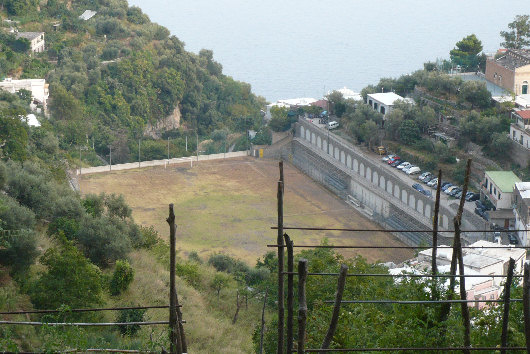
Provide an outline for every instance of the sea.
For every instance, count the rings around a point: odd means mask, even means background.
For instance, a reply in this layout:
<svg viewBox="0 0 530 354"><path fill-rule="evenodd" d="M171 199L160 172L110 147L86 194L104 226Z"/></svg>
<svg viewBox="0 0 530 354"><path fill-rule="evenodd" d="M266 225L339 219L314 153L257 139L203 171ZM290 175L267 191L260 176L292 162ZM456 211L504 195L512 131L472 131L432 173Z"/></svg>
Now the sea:
<svg viewBox="0 0 530 354"><path fill-rule="evenodd" d="M166 27L185 44L187 50L197 53L204 48L213 50L215 60L222 64L224 73L240 81L251 83L253 93L265 97L270 103L280 99L304 97L320 98L330 91L346 87L358 92L365 86L377 83L381 77L396 77L423 68L423 62L447 59L456 42L473 33L481 40L486 53L496 52L502 41L499 31L506 30L516 15L530 14L530 2L518 0L369 0L185 0L129 0L129 4L140 7L152 20Z"/></svg>

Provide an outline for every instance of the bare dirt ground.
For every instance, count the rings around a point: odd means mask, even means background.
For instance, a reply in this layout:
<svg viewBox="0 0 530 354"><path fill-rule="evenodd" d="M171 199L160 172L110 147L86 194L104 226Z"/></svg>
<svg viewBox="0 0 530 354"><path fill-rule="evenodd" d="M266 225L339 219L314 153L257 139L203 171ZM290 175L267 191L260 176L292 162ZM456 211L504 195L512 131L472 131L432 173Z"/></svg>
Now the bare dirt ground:
<svg viewBox="0 0 530 354"><path fill-rule="evenodd" d="M240 258L252 264L268 250L276 250L265 245L275 243L277 232L269 228L276 225L277 183L279 176L277 161L249 158L242 158L194 163L193 168L186 164L132 170L111 172L81 176L80 185L83 194L101 192L123 194L128 204L132 207L134 220L143 225L153 225L164 238L168 238L168 227L165 219L168 214L168 203L174 203L177 223L177 246L183 254L195 250L203 257L213 252L224 252ZM285 175L284 226L291 226L378 229L378 225L363 216L323 187L314 182L287 162L284 166ZM362 232L358 233L301 231L288 230L296 245L319 245L325 237L332 245L404 245L391 234L378 232ZM339 251L348 257L360 254L370 261L401 261L414 255L409 250L371 249Z"/></svg>

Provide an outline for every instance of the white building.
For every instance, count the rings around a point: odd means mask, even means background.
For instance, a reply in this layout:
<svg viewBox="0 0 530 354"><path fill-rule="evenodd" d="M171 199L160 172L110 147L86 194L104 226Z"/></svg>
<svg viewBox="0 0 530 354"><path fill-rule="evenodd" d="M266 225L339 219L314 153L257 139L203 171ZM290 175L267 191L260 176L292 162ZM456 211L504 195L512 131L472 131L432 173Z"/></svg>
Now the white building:
<svg viewBox="0 0 530 354"><path fill-rule="evenodd" d="M512 120L515 122L511 124L510 129L510 136L513 140L521 145L525 148L529 150L530 155L530 109L524 109L522 110L514 110L512 113Z"/></svg>
<svg viewBox="0 0 530 354"><path fill-rule="evenodd" d="M313 98L296 98L292 99L286 99L278 100L277 102L266 105L266 110L264 118L269 121L272 117L271 112L271 107L287 107L285 108L298 107L309 106L319 101Z"/></svg>
<svg viewBox="0 0 530 354"><path fill-rule="evenodd" d="M30 43L30 47L31 51L35 53L39 53L44 52L45 48L44 32L20 32L16 33L16 39L23 38L27 39Z"/></svg>
<svg viewBox="0 0 530 354"><path fill-rule="evenodd" d="M497 209L512 209L512 196L516 182L522 182L512 171L486 171L483 182L481 186L481 194L490 201Z"/></svg>
<svg viewBox="0 0 530 354"><path fill-rule="evenodd" d="M513 202L515 218L515 230L525 230L527 231L519 231L518 234L520 240L523 246L530 246L530 182L515 182L515 187L513 195Z"/></svg>
<svg viewBox="0 0 530 354"><path fill-rule="evenodd" d="M42 105L45 113L47 109L47 102L49 95L49 84L45 83L45 79L33 79L13 80L10 78L6 78L5 80L0 82L0 89L7 91L11 93L15 93L23 89L27 90L31 92L32 101L30 105L31 108L38 111L37 105Z"/></svg>
<svg viewBox="0 0 530 354"><path fill-rule="evenodd" d="M88 20L97 14L97 12L92 10L85 10L79 17L79 19L86 21Z"/></svg>
<svg viewBox="0 0 530 354"><path fill-rule="evenodd" d="M522 274L526 257L526 249L513 247L508 245L502 245L482 240L469 245L476 248L462 248L464 268L464 274L473 275L507 275L508 266L510 258L515 260L514 274ZM466 292L468 300L476 300L475 305L478 309L483 307L487 304L479 300L494 300L498 299L503 289L504 278L497 277L487 278L468 277L466 280ZM437 252L437 264L440 273L449 273L449 270L452 257L452 247L446 246L439 246ZM418 257L410 264L417 269L430 269L432 258L432 249L430 249L419 252ZM495 248L480 248L482 247L497 247Z"/></svg>
<svg viewBox="0 0 530 354"><path fill-rule="evenodd" d="M345 87L336 90L328 91L328 95L335 91L341 93L344 99L348 100L349 99L358 101L362 100L362 96L361 94L354 91Z"/></svg>
<svg viewBox="0 0 530 354"><path fill-rule="evenodd" d="M371 106L375 110L379 112L384 115L391 112L396 101L400 100L405 101L405 99L398 95L393 92L387 92L385 93L375 93L367 95L367 104Z"/></svg>

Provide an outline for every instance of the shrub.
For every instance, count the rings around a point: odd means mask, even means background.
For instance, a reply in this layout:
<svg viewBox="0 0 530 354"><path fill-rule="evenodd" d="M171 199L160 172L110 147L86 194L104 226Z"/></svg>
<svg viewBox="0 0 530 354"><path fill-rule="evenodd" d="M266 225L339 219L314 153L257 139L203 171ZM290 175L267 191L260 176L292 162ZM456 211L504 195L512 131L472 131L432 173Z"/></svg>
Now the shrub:
<svg viewBox="0 0 530 354"><path fill-rule="evenodd" d="M144 322L144 315L146 311L145 309L130 309L126 310L120 311L116 319L117 323L136 322ZM140 325L119 325L118 328L121 334L131 336L135 335L141 327Z"/></svg>
<svg viewBox="0 0 530 354"><path fill-rule="evenodd" d="M81 222L80 229L77 236L77 240L85 255L94 263L101 266L107 266L118 259L124 259L131 248L131 241L122 224L113 222L114 221L106 217L94 218L87 217Z"/></svg>
<svg viewBox="0 0 530 354"><path fill-rule="evenodd" d="M140 234L140 238L139 242L134 246L137 248L144 248L149 249L159 242L159 235L155 228L152 226L147 227L141 226L139 228Z"/></svg>
<svg viewBox="0 0 530 354"><path fill-rule="evenodd" d="M47 234L50 236L55 235L62 233L67 239L71 240L76 238L80 227L79 221L77 219L73 219L66 217L60 217L53 220L48 226Z"/></svg>
<svg viewBox="0 0 530 354"><path fill-rule="evenodd" d="M30 230L22 230L7 239L7 243L3 245L5 247L0 249L0 264L11 267L12 274L17 274L25 272L34 262L39 253L37 249L37 243L34 231Z"/></svg>
<svg viewBox="0 0 530 354"><path fill-rule="evenodd" d="M202 260L196 251L191 251L188 256L188 259L193 262L195 262L201 264L204 262Z"/></svg>
<svg viewBox="0 0 530 354"><path fill-rule="evenodd" d="M110 282L110 293L115 296L120 294L127 290L129 286L132 282L134 278L134 270L131 266L128 261L124 260L118 260L116 263L116 267Z"/></svg>
<svg viewBox="0 0 530 354"><path fill-rule="evenodd" d="M103 303L101 273L98 267L89 262L74 245L63 237L59 239L61 243L59 247L48 249L40 260L41 264L46 267L46 271L38 276L37 280L30 285L29 291L32 302L36 308L43 309L55 309L64 304L73 308L84 308L94 306Z"/></svg>
<svg viewBox="0 0 530 354"><path fill-rule="evenodd" d="M190 262L186 262L184 263L176 263L175 269L176 271L176 275L186 280L189 284L195 288L200 288L200 280L201 278L199 268L199 264Z"/></svg>
<svg viewBox="0 0 530 354"><path fill-rule="evenodd" d="M14 199L8 196L0 194L0 229L12 230L27 229L32 229L35 225L35 215L29 208L22 206Z"/></svg>
<svg viewBox="0 0 530 354"><path fill-rule="evenodd" d="M248 286L254 286L262 283L269 278L270 274L269 270L265 268L251 268L247 273L245 276L245 281Z"/></svg>
<svg viewBox="0 0 530 354"><path fill-rule="evenodd" d="M83 207L85 208L86 212L90 214L94 217L99 217L103 214L104 210L104 204L103 202L104 196L103 192L100 196L93 194L87 194L82 202Z"/></svg>
<svg viewBox="0 0 530 354"><path fill-rule="evenodd" d="M130 217L132 213L131 209L125 202L123 195L110 194L105 196L104 203L107 209L108 216L113 217L118 217L124 219Z"/></svg>

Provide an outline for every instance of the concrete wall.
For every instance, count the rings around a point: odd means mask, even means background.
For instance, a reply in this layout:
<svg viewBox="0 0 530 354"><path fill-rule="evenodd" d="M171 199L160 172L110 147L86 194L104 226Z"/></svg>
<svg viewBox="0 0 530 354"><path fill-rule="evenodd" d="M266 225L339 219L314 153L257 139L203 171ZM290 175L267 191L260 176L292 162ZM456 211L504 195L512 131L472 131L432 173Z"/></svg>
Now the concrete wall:
<svg viewBox="0 0 530 354"><path fill-rule="evenodd" d="M325 180L332 175L348 186L346 190L341 191L341 196L351 195L361 203L373 210L376 218L385 219L393 215L408 219L409 226L423 229L432 227L432 218L434 214L434 200L423 195L384 169L380 165L364 156L363 152L339 137L304 120L299 120L295 128L295 140L292 145L292 162L313 178L328 185ZM440 211L440 229L445 230L452 229L452 221L456 211L441 206ZM476 229L476 227L463 219L463 229ZM308 157L307 153L303 154L299 151L303 148L311 149L314 157ZM328 166L324 168L318 167L324 160ZM321 161L310 161L311 159L316 160L318 156Z"/></svg>

